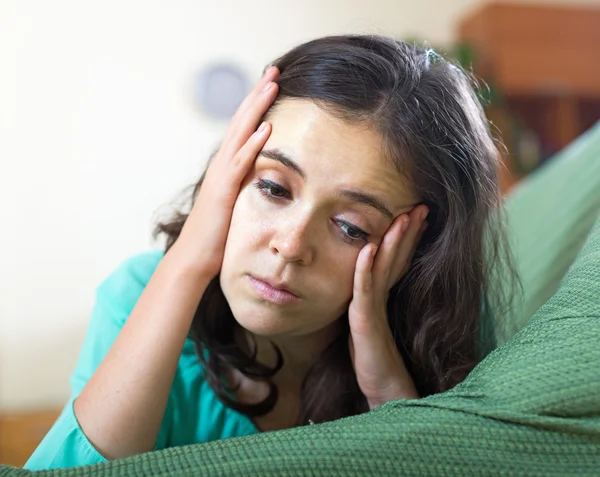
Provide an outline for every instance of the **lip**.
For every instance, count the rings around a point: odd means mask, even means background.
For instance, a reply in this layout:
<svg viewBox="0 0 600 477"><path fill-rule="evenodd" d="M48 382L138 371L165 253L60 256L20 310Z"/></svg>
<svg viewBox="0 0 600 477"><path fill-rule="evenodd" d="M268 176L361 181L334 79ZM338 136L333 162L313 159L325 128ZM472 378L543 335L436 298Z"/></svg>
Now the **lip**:
<svg viewBox="0 0 600 477"><path fill-rule="evenodd" d="M300 297L285 287L286 285L276 284L280 286L275 286L275 283L249 275L248 275L251 286L260 297L270 302L281 305L287 305L295 303L299 301Z"/></svg>

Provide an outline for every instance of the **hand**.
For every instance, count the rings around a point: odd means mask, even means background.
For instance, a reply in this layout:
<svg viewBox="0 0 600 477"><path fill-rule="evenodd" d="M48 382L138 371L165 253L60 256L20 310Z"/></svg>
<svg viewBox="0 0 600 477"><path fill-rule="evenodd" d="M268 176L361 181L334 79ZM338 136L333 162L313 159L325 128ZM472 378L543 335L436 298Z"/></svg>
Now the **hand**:
<svg viewBox="0 0 600 477"><path fill-rule="evenodd" d="M390 400L419 397L411 377L397 348L388 324L386 308L389 291L407 272L417 246L427 226L426 218L428 211L427 206L417 206L408 214L403 214L396 218L387 231L379 247L372 243L365 245L358 256L355 270L353 296L348 312L350 328L349 344L351 356L359 385L369 404L370 409Z"/></svg>
<svg viewBox="0 0 600 477"><path fill-rule="evenodd" d="M278 85L272 81L280 74L276 67L270 67L245 99L231 120L222 145L209 165L196 200L181 232L173 247L178 251L185 261L201 273L204 278L210 280L220 272L233 209L243 180L269 137L272 127L266 122L255 132L259 121L270 107L277 95Z"/></svg>

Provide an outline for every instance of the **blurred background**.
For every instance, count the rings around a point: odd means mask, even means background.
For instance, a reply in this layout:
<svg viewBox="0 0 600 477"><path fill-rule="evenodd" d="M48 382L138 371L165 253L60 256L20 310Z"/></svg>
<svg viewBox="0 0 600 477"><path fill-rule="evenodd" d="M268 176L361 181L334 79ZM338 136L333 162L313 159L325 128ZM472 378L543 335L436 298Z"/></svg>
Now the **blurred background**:
<svg viewBox="0 0 600 477"><path fill-rule="evenodd" d="M600 119L600 0L577 0L492 2L483 0L369 0L241 1L141 0L86 2L71 0L0 0L0 462L21 466L44 435L69 396L69 378L82 343L97 286L118 264L131 255L160 246L151 240L152 226L184 188L197 180L211 151L218 145L232 111L269 62L297 44L319 36L340 33L376 33L428 44L450 55L475 72L489 86L480 90L487 103L486 111L506 145L501 173L504 192Z"/></svg>

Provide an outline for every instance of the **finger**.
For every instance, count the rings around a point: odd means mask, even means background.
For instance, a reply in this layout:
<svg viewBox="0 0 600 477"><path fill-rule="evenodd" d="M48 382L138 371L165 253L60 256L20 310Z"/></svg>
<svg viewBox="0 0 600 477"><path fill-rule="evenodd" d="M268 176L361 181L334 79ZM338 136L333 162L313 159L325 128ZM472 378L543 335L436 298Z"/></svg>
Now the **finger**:
<svg viewBox="0 0 600 477"><path fill-rule="evenodd" d="M246 175L257 156L264 146L271 132L271 125L267 122L263 122L256 132L255 131L241 148L235 155L231 164L234 175L234 181L241 183L242 180Z"/></svg>
<svg viewBox="0 0 600 477"><path fill-rule="evenodd" d="M414 241L413 246L407 259L405 262L404 268L397 274L397 279L390 284L390 288L396 283L407 273L412 262L414 257L414 255L418 246L421 241L423 235L428 226L428 221L423 222L416 238Z"/></svg>
<svg viewBox="0 0 600 477"><path fill-rule="evenodd" d="M374 243L369 243L362 248L358 255L356 265L354 277L352 301L349 310L349 320L352 333L357 335L366 336L370 327L369 316L372 313L374 300L373 293L372 268L375 256L377 252L377 247Z"/></svg>
<svg viewBox="0 0 600 477"><path fill-rule="evenodd" d="M373 284L372 275L372 269L375 255L376 255L378 247L373 243L369 243L362 248L358 256L355 269L353 292L354 293L353 300L359 299L361 302L372 293Z"/></svg>
<svg viewBox="0 0 600 477"><path fill-rule="evenodd" d="M252 92L248 95L240 106L232 119L225 136L224 146L225 144L224 157L229 158L242 146L255 129L258 123L268 110L277 96L278 88L278 84L271 81L280 73L274 66L255 87Z"/></svg>
<svg viewBox="0 0 600 477"><path fill-rule="evenodd" d="M354 370L356 373L355 358L355 350L352 335L353 334L349 333L349 338L348 342L349 352Z"/></svg>
<svg viewBox="0 0 600 477"><path fill-rule="evenodd" d="M264 86L273 81L278 77L280 73L278 68L274 65L270 65L270 66L266 68L261 79L256 83L251 92L249 96L255 95L259 95Z"/></svg>
<svg viewBox="0 0 600 477"><path fill-rule="evenodd" d="M243 114L234 122L230 126L223 143L225 147L223 151L223 157L227 159L232 157L245 143L256 128L257 124L267 111L277 96L279 86L275 83L269 83L266 90L262 91L259 97L254 100Z"/></svg>
<svg viewBox="0 0 600 477"><path fill-rule="evenodd" d="M244 99L234 115L234 118L244 115L245 111L249 108L254 100L259 97L261 93L267 85L271 83L279 74L279 70L274 66L269 66L265 71L261 79L256 83L252 89Z"/></svg>
<svg viewBox="0 0 600 477"><path fill-rule="evenodd" d="M223 145L222 157L227 161L242 147L253 132L261 118L263 117L273 102L277 95L278 87L276 83L271 82L266 87L269 89L263 89L260 94L238 118L230 124Z"/></svg>
<svg viewBox="0 0 600 477"><path fill-rule="evenodd" d="M386 232L380 245L375 261L373 274L376 281L380 281L385 285L388 283L390 276L393 272L397 254L398 246L399 248L405 230L410 226L410 217L406 214L402 214L394 220Z"/></svg>
<svg viewBox="0 0 600 477"><path fill-rule="evenodd" d="M410 261L418 244L419 237L426 215L427 217L428 210L426 206L416 208L411 212L409 225L404 234L397 250L391 274L390 275L391 281L387 284L390 289L404 274L410 265Z"/></svg>

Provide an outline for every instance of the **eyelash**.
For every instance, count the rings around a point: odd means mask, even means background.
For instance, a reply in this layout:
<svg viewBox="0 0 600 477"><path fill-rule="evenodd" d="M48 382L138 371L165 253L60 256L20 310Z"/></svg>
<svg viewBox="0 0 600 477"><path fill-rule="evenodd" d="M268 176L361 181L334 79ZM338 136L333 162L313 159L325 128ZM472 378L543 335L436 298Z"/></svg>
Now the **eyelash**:
<svg viewBox="0 0 600 477"><path fill-rule="evenodd" d="M266 198L273 201L280 199L287 199L291 198L291 194L287 190L277 183L267 180L259 179L254 183L254 187ZM345 221L335 220L337 226L343 231L342 238L345 242L350 244L365 243L367 242L370 234L359 228ZM348 234L357 234L357 237L353 237Z"/></svg>

